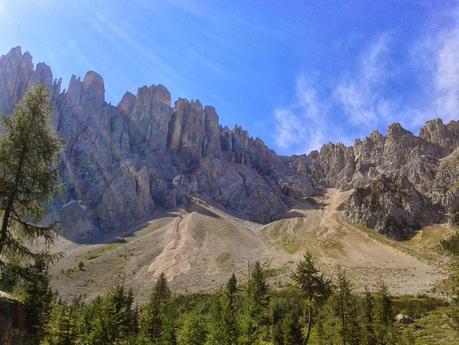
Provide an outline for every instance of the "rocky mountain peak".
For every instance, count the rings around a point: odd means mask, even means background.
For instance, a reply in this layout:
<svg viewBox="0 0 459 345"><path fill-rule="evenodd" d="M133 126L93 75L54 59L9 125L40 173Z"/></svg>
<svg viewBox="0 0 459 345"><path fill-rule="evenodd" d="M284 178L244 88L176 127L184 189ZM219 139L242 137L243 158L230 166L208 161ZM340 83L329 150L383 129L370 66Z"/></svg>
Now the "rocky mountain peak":
<svg viewBox="0 0 459 345"><path fill-rule="evenodd" d="M404 136L413 136L413 134L409 131L402 127L400 123L394 123L389 126L387 134L387 138L391 140L397 140L403 137Z"/></svg>
<svg viewBox="0 0 459 345"><path fill-rule="evenodd" d="M0 88L2 91L0 94L0 112L5 113L10 113L14 107L19 101L29 85L29 80L34 70L31 56L28 52L22 53L21 47L12 48L9 53L0 57L0 70L3 72L0 75Z"/></svg>
<svg viewBox="0 0 459 345"><path fill-rule="evenodd" d="M95 107L103 105L105 101L105 88L103 78L97 73L93 71L88 71L85 76L81 85L81 102L90 106L95 106Z"/></svg>
<svg viewBox="0 0 459 345"><path fill-rule="evenodd" d="M163 104L168 107L172 106L171 105L171 95L169 91L163 85L159 84L158 85L144 86L138 89L137 96L139 104L147 105L153 102L157 102Z"/></svg>
<svg viewBox="0 0 459 345"><path fill-rule="evenodd" d="M51 88L53 81L53 77L50 66L44 63L38 63L36 66L35 70L31 75L28 82L28 87L30 87L39 83L41 83Z"/></svg>
<svg viewBox="0 0 459 345"><path fill-rule="evenodd" d="M130 92L125 92L120 102L118 103L117 108L122 112L128 114L130 114L133 110L136 104L136 96Z"/></svg>
<svg viewBox="0 0 459 345"><path fill-rule="evenodd" d="M354 146L330 143L306 155L280 157L258 138L253 138L238 124L232 129L220 125L216 109L198 101L178 98L172 107L170 92L161 84L140 87L135 94L126 92L116 107L105 102L104 78L90 70L82 80L73 75L65 92L60 92L61 80L53 80L50 67L40 62L34 69L30 54L22 53L20 48L15 48L0 59L0 110L9 114L28 88L40 81L50 86L56 111L55 122L58 133L66 144L61 166L61 175L67 188L49 207L49 220L61 220L67 237L78 240L100 236L106 231L128 227L147 218L159 208L172 208L188 202L192 196L203 199L240 217L260 222L268 222L280 217L294 204L329 187L355 191L346 212L350 219L362 221L393 237L402 237L429 220L442 221L458 199L450 187L458 178L457 158L449 156L459 145L459 120L444 124L440 119L428 122L417 137L398 124L390 125L386 138L376 131L363 140L356 140ZM376 212L379 207L392 215L389 229L384 228L386 219ZM421 225L414 221L423 206L429 217L420 218ZM375 205L374 198L381 192L382 196ZM403 231L407 225L411 231Z"/></svg>
<svg viewBox="0 0 459 345"><path fill-rule="evenodd" d="M419 137L427 141L437 144L451 152L453 148L459 146L459 121L451 121L450 123L446 124L443 123L442 119L439 118L429 121L421 128L420 132Z"/></svg>

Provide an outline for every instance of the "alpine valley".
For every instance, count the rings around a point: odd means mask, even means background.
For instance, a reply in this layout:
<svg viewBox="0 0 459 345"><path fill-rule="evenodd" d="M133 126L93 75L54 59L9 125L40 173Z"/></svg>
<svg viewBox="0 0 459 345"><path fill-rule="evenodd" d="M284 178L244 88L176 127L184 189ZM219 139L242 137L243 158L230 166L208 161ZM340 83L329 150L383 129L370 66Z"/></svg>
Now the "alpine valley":
<svg viewBox="0 0 459 345"><path fill-rule="evenodd" d="M54 79L50 67L43 63L33 64L31 55L17 47L0 58L0 112L10 115L29 87L41 83L49 88L55 109L54 126L64 145L59 168L64 189L47 207L46 222L60 222L60 236L53 250L66 254L52 268L52 283L64 298L81 295L93 298L119 278L128 281L141 300L145 300L153 282L161 272L165 274L174 291L208 291L223 286L232 272L243 278L248 265L258 260L269 268L270 278L277 285L287 281L296 262L307 249L312 253L323 270L332 273L338 263L348 270L358 289L387 280L393 294L439 293L442 282L448 277L450 258L438 250L439 241L450 236L459 218L459 121L444 123L439 118L427 122L418 134L411 133L397 123L390 125L385 136L376 131L364 139L356 139L353 146L329 143L318 151L292 156L279 156L258 138L253 138L242 127L229 128L221 125L215 109L198 101L179 98L173 103L170 92L162 85L141 86L134 95L127 91L116 106L106 103L104 81L99 74L90 70L82 79L72 75L68 86L63 87L60 79Z"/></svg>

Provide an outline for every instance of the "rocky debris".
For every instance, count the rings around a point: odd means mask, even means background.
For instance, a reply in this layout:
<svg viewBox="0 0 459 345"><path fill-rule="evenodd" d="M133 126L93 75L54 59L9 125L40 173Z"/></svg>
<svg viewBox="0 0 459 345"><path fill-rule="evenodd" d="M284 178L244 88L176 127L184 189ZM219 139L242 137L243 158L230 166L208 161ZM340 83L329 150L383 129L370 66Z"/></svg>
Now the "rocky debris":
<svg viewBox="0 0 459 345"><path fill-rule="evenodd" d="M25 323L25 315L24 306L21 302L5 292L0 291L0 343L7 345L19 345L25 343L24 335L26 330Z"/></svg>
<svg viewBox="0 0 459 345"><path fill-rule="evenodd" d="M359 189L348 208L349 218L369 224L383 226L382 215L370 213L365 220L361 213L368 208L368 195L372 196L372 181L384 181L381 176L403 178L401 188L409 187L408 196L401 196L390 187L379 202L404 226L408 224L411 229L417 225L417 204L424 203L444 215L441 221L457 203L457 192L452 192L450 187L458 177L456 160L450 158L458 144L458 120L444 125L441 120L429 121L417 137L397 124L390 126L386 137L377 132L349 147L342 144L329 144L307 155L280 157L257 138L253 138L240 126L229 128L220 126L217 113L212 106L204 106L197 100L179 99L172 105L170 92L162 85L141 86L135 94L127 92L116 107L105 102L105 88L103 78L92 70L82 79L72 76L66 90L61 91L61 80L54 80L50 68L44 64L33 65L31 55L17 47L0 58L0 111L10 114L29 86L41 82L49 86L56 110L55 123L57 131L65 145L60 171L66 190L49 205L49 218L62 221L65 236L75 240L99 236L106 232L129 226L148 217L159 208L169 209L188 202L190 196L196 196L243 218L265 223L281 217L290 206L305 198L322 193L325 187L334 187L344 190ZM393 234L408 232L400 229Z"/></svg>
<svg viewBox="0 0 459 345"><path fill-rule="evenodd" d="M402 314L397 314L395 317L395 319L396 323L400 324L404 324L405 325L414 323L414 321L410 316Z"/></svg>

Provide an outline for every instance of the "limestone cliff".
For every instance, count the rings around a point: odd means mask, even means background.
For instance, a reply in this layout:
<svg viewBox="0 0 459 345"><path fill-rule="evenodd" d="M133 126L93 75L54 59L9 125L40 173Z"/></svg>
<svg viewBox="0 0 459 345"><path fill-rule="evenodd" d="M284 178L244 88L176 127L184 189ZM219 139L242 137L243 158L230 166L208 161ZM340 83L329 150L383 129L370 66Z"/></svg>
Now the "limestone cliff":
<svg viewBox="0 0 459 345"><path fill-rule="evenodd" d="M9 114L28 88L40 82L49 87L56 110L55 126L65 145L60 168L67 189L49 205L48 220L60 219L65 236L75 240L87 240L109 231L126 228L146 219L158 209L169 209L188 202L190 196L197 196L240 217L266 223L281 216L291 205L328 187L335 187L345 190L356 189L345 211L351 220L373 226L395 238L402 238L416 227L430 221L444 221L457 205L457 189L452 188L458 179L457 152L459 142L459 121L444 124L440 119L428 122L417 137L397 124L390 125L386 137L377 132L349 147L339 144L328 144L306 155L280 157L257 138L253 138L238 125L231 129L220 126L216 110L210 106L204 106L197 100L179 99L173 103L169 91L162 85L141 86L135 94L127 92L116 106L106 103L103 77L90 70L82 80L73 75L66 90L61 90L61 80L53 79L51 69L44 63L33 65L31 55L17 47L0 58L0 112ZM386 228L382 216L371 211L375 207L381 212L393 215L397 221L391 229ZM418 208L422 204L428 217L421 217ZM382 193L379 200L374 200L375 193ZM407 191L401 196L398 190Z"/></svg>

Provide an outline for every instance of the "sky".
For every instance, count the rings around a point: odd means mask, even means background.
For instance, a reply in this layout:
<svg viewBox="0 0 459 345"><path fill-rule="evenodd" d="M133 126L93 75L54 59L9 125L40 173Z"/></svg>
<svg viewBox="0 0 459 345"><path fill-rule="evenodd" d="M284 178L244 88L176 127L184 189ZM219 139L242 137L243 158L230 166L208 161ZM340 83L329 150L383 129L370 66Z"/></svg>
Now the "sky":
<svg viewBox="0 0 459 345"><path fill-rule="evenodd" d="M84 76L88 70L95 70L104 77L107 101L116 105L126 90L135 93L140 86L160 83L168 87L174 101L179 97L198 100L216 108L221 123L229 127L239 124L280 154L292 154L309 152L328 142L341 142L351 146L355 138L367 136L374 130L385 133L389 124L398 122L416 134L427 120L439 117L446 121L459 119L459 2L444 0L360 0L338 1L316 0L234 0L230 1L132 0L128 1L110 0L0 0L0 56L19 45L34 57L34 62L45 62L51 66L54 76L63 78L63 86L67 85L71 75Z"/></svg>

